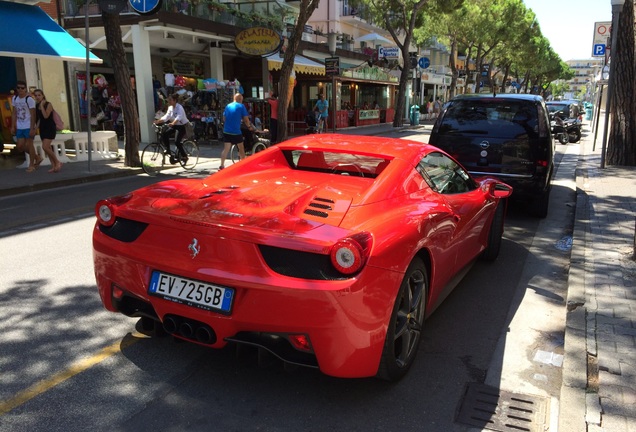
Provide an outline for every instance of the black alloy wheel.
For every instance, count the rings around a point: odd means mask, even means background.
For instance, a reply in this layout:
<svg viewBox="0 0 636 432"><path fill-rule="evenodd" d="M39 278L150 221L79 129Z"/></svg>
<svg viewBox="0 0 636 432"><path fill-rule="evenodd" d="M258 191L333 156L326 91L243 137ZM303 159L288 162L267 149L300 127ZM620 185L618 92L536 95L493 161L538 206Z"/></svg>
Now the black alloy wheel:
<svg viewBox="0 0 636 432"><path fill-rule="evenodd" d="M413 363L416 356L421 339L424 322L428 287L428 274L427 269L422 260L417 257L411 262L407 270L396 299L388 328L377 377L390 381L397 381L405 375Z"/></svg>

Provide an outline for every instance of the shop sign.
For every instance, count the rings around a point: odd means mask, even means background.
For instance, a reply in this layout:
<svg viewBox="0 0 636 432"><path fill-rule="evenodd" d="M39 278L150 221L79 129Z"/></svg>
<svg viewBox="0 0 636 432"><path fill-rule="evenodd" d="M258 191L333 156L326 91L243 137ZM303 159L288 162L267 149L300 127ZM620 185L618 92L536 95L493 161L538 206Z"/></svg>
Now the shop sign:
<svg viewBox="0 0 636 432"><path fill-rule="evenodd" d="M378 58L393 59L399 59L399 54L400 52L398 47L379 47L378 52Z"/></svg>
<svg viewBox="0 0 636 432"><path fill-rule="evenodd" d="M444 75L436 74L422 74L422 81L428 84L434 84L443 85L445 80L445 76Z"/></svg>
<svg viewBox="0 0 636 432"><path fill-rule="evenodd" d="M380 118L380 110L374 109L372 110L359 110L359 119L362 120L372 119L376 119Z"/></svg>
<svg viewBox="0 0 636 432"><path fill-rule="evenodd" d="M399 81L398 77L392 76L385 72L381 68L375 67L366 67L366 66L359 69L353 70L343 70L342 76L356 79L371 80L390 82L397 82Z"/></svg>
<svg viewBox="0 0 636 432"><path fill-rule="evenodd" d="M199 59L180 57L173 58L162 58L162 64L163 72L178 75L192 76L203 77L204 73L204 66L203 59Z"/></svg>
<svg viewBox="0 0 636 432"><path fill-rule="evenodd" d="M282 38L276 31L263 27L253 27L241 31L235 38L235 47L241 52L248 55L257 56L263 56L271 54L279 50L282 43Z"/></svg>
<svg viewBox="0 0 636 432"><path fill-rule="evenodd" d="M325 71L326 75L339 75L340 70L339 67L339 57L327 57L329 58L325 58Z"/></svg>

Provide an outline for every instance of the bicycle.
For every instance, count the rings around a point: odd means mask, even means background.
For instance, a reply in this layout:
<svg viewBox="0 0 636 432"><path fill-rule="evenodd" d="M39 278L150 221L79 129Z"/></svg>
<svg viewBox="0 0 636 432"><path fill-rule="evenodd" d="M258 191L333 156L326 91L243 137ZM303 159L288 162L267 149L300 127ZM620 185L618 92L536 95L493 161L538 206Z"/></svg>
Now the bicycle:
<svg viewBox="0 0 636 432"><path fill-rule="evenodd" d="M326 119L319 113L317 116L317 126L316 133L320 134L322 133L326 133Z"/></svg>
<svg viewBox="0 0 636 432"><path fill-rule="evenodd" d="M266 134L260 131L252 132L242 128L244 140L245 153L246 157L257 153L266 149L271 145L271 141L267 139L257 136ZM239 149L237 144L232 144L230 151L230 158L233 163L240 161Z"/></svg>
<svg viewBox="0 0 636 432"><path fill-rule="evenodd" d="M163 143L162 136L171 126L152 124L157 136L157 142L151 143L146 146L142 152L141 161L143 170L150 176L155 176L164 168L167 156L170 164L174 165L178 162L184 169L189 171L195 168L199 159L199 148L196 140L187 138L182 142L182 146L187 156L185 157L179 157L176 145L171 144L168 149Z"/></svg>

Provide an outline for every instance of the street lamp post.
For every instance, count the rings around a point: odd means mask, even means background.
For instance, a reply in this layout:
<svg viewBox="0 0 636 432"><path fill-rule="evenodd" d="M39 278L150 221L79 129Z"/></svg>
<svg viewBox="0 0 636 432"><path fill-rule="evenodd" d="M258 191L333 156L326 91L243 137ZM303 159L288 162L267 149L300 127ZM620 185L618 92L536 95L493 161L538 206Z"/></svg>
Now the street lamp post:
<svg viewBox="0 0 636 432"><path fill-rule="evenodd" d="M611 61L609 73L608 88L604 127L604 132L601 153L601 160L600 167L601 169L605 168L605 161L607 142L607 138L609 121L611 101L614 94L614 84L616 72L617 55L616 50L618 35L618 30L620 14L626 0L611 0L613 20L612 18L611 45L610 55Z"/></svg>

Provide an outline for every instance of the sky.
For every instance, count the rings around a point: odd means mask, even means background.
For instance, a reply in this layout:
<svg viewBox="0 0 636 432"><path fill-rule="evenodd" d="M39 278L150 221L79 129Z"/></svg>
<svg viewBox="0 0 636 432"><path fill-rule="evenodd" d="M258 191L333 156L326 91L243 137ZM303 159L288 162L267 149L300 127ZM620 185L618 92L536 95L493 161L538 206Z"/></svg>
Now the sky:
<svg viewBox="0 0 636 432"><path fill-rule="evenodd" d="M554 51L565 61L575 59L587 59L592 58L593 40L595 27L593 23L605 21L610 22L612 17L611 8L611 0L524 0L526 7L534 11L538 19L542 33L549 41Z"/></svg>

